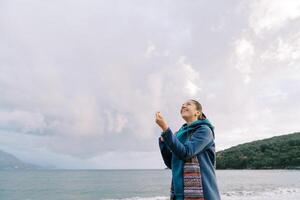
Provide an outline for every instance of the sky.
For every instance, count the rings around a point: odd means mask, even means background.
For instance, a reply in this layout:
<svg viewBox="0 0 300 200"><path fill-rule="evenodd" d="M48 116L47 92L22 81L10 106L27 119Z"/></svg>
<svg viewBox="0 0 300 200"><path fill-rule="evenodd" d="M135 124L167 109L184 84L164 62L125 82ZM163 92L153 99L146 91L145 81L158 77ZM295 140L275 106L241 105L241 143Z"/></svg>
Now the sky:
<svg viewBox="0 0 300 200"><path fill-rule="evenodd" d="M196 99L202 104L204 113L215 127L215 142L217 152L242 143L300 131L300 1L258 0L242 1L235 0L221 1L142 1L120 0L102 1L56 0L48 1L26 0L0 0L0 150L13 154L21 160L40 165L69 169L160 169L165 168L157 143L162 130L155 124L155 113L160 110L172 131L176 131L185 123L180 114L180 106L188 99Z"/></svg>

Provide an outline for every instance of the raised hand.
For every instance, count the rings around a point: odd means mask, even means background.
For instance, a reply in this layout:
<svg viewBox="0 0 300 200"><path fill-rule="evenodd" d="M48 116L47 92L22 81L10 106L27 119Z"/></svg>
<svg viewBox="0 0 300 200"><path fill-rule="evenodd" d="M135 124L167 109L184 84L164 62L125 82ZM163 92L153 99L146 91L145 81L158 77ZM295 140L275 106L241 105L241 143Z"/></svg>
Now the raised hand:
<svg viewBox="0 0 300 200"><path fill-rule="evenodd" d="M168 129L168 126L165 120L162 116L160 112L158 112L160 111L156 112L156 120L155 120L159 127L164 131Z"/></svg>

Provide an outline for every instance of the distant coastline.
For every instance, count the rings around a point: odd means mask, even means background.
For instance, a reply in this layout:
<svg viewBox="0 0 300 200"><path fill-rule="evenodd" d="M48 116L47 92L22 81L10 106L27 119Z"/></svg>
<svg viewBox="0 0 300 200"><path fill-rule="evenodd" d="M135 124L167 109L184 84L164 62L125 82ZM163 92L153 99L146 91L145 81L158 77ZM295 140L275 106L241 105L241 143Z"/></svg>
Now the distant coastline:
<svg viewBox="0 0 300 200"><path fill-rule="evenodd" d="M29 163L22 161L11 154L0 150L0 170L35 170L52 169L56 169L53 167L48 167L40 166Z"/></svg>

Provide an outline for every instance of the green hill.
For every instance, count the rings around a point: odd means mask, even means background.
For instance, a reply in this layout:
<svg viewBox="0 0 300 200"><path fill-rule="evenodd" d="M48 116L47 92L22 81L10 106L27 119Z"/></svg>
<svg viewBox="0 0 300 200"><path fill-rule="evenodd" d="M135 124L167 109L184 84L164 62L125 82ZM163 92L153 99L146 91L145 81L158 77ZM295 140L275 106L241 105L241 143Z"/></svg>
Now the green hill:
<svg viewBox="0 0 300 200"><path fill-rule="evenodd" d="M242 144L220 151L216 153L217 158L216 161L216 169L300 169L300 131L295 133L272 137L273 138L264 139Z"/></svg>

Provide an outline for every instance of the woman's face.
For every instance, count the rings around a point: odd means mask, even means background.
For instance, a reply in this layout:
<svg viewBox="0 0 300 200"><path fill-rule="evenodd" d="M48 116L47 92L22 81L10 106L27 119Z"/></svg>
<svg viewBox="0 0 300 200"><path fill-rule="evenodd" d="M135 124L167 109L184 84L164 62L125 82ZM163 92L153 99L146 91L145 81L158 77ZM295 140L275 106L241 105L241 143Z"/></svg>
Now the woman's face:
<svg viewBox="0 0 300 200"><path fill-rule="evenodd" d="M199 112L196 108L196 106L192 100L190 100L186 101L186 102L182 104L180 111L182 118L186 120L190 120L196 118L200 115L200 110Z"/></svg>

